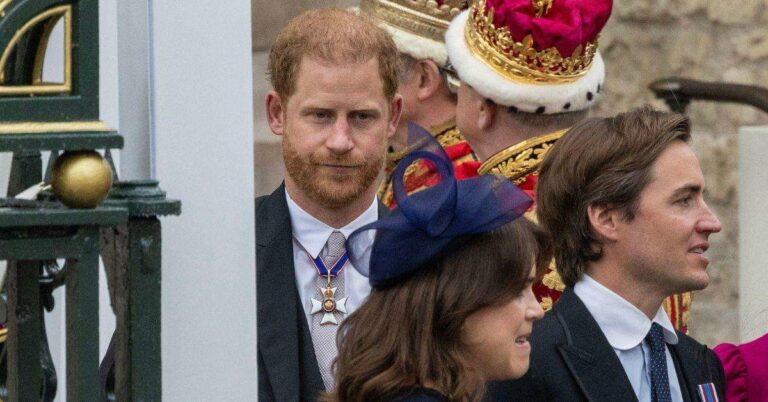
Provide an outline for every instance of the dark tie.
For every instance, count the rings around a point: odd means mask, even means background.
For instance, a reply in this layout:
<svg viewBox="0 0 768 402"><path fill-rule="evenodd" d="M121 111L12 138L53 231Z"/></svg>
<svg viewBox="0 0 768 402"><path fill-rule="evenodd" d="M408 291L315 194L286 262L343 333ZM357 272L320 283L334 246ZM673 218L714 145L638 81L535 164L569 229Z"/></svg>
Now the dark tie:
<svg viewBox="0 0 768 402"><path fill-rule="evenodd" d="M665 351L666 346L662 328L659 324L653 323L650 330L645 339L650 349L650 377L653 394L652 402L672 402L670 390Z"/></svg>

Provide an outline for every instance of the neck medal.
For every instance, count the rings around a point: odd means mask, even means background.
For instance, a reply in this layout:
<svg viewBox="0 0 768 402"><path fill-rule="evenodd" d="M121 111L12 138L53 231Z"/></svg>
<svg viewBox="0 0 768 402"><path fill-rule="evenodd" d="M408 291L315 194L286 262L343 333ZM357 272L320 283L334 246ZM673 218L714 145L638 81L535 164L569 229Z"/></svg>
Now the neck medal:
<svg viewBox="0 0 768 402"><path fill-rule="evenodd" d="M311 298L312 305L311 314L323 313L323 317L320 324L324 325L328 324L339 325L334 314L335 312L347 314L346 305L347 298L345 297L339 300L334 299L337 288L331 286L333 280L341 271L349 260L346 251L332 266L329 271L319 256L312 260L320 276L328 279L325 287L319 288L323 299L319 300Z"/></svg>

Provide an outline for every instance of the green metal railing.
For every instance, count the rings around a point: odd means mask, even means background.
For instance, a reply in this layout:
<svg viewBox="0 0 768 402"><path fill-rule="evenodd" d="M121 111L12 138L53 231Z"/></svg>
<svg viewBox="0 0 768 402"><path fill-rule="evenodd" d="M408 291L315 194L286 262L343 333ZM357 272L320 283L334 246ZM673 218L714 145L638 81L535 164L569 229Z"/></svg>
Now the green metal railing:
<svg viewBox="0 0 768 402"><path fill-rule="evenodd" d="M104 202L95 201L96 208L84 209L70 197L85 198L93 171L75 171L69 182L55 180L63 169L58 162L72 159L73 152L101 150L112 171L111 150L123 147L123 138L98 120L98 0L0 0L0 152L13 153L7 198L0 198L0 259L9 261L0 306L0 322L5 314L6 340L0 344L0 399L14 401L54 400L57 387L57 374L48 346L44 315L55 308L53 290L64 285L66 297L66 361L67 401L122 400L161 400L160 320L161 238L160 216L180 214L180 201L168 200L155 181L122 182L112 173L112 189ZM111 303L118 324L109 351L100 368L98 274L100 255L106 269ZM45 82L42 72L48 42L56 24L62 25L64 44L63 82ZM55 184L32 199L18 199L14 196L41 182ZM43 168L43 152L51 152L47 166ZM71 187L74 180L82 187Z"/></svg>

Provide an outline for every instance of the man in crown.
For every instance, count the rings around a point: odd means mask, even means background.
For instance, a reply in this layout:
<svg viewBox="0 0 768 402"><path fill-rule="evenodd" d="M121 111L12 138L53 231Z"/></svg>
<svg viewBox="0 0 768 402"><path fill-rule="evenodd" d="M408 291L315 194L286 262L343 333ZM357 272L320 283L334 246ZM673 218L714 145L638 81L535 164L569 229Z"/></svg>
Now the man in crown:
<svg viewBox="0 0 768 402"><path fill-rule="evenodd" d="M457 125L483 163L477 171L481 174L503 174L533 196L538 178L538 168L549 148L574 124L584 119L603 91L605 68L598 47L598 36L608 20L612 9L612 0L479 0L453 20L446 34L446 45L449 57L461 81L458 97ZM552 268L534 288L544 309L549 310L562 293L564 285L556 271ZM665 301L665 306L676 328L685 331L691 294L674 295ZM531 212L528 217L535 220L535 212Z"/></svg>
<svg viewBox="0 0 768 402"><path fill-rule="evenodd" d="M380 200L390 208L395 208L396 202L393 196L391 175L395 166L409 150L407 146L407 123L412 122L430 131L453 161L457 178L461 179L476 176L479 163L472 150L456 127L456 85L458 81L447 62L447 54L443 39L451 19L468 7L467 0L439 0L435 1L413 0L361 0L360 11L371 17L391 35L399 50L402 67L398 91L403 97L403 112L396 135L391 139L386 167L386 178L379 190ZM435 184L438 178L434 171L425 163L414 163L405 173L406 192L411 193Z"/></svg>

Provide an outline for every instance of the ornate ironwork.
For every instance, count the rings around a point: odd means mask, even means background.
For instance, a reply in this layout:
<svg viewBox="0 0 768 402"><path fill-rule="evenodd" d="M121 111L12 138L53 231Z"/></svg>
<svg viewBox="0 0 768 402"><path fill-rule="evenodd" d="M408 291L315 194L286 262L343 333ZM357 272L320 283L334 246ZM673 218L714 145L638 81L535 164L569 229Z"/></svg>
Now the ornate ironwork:
<svg viewBox="0 0 768 402"><path fill-rule="evenodd" d="M58 202L52 192L45 190L32 199L11 198L32 186L51 181L57 160L68 151L102 151L113 172L113 182L117 180L109 149L122 148L123 138L98 120L98 0L0 0L0 152L14 153L7 198L0 198L0 260L9 260L5 284L7 293L7 317L7 341L0 343L0 399L14 401L53 400L56 395L57 377L47 340L43 314L55 310L54 289L63 286L66 292L66 350L67 400L91 400L108 399L107 386L117 384L115 397L119 400L161 400L160 355L160 224L157 216L180 214L180 202L167 199L155 181L117 182L110 198L94 209L70 209ZM117 318L112 368L105 371L104 379L98 377L98 274L100 253L104 256L110 289L110 296ZM41 67L51 29L62 18L64 22L65 80L61 85L51 85L42 81ZM43 172L41 151L52 151L48 166ZM61 268L57 262L58 258L66 261Z"/></svg>
<svg viewBox="0 0 768 402"><path fill-rule="evenodd" d="M0 1L0 27L0 115L0 122L53 122L98 121L98 0L48 0ZM42 65L51 31L58 21L64 21L64 82L59 84L46 83L41 79Z"/></svg>

